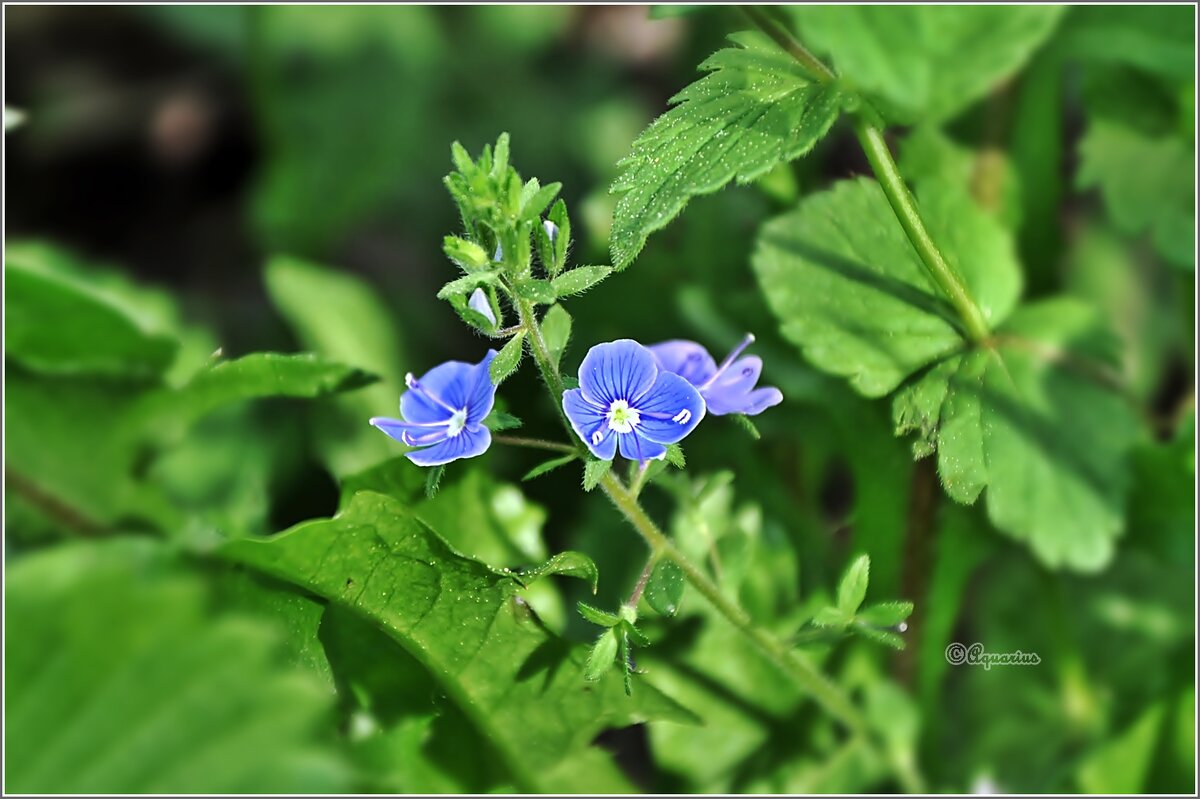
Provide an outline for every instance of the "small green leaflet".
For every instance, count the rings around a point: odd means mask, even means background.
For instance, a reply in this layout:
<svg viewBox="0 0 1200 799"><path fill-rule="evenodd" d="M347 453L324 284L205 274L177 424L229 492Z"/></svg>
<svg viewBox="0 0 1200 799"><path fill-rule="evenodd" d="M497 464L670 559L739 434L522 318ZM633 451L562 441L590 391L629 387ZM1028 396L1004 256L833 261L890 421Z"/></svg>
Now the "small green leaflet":
<svg viewBox="0 0 1200 799"><path fill-rule="evenodd" d="M568 644L550 633L517 597L522 585L513 576L461 556L399 502L371 491L360 491L337 517L306 522L269 539L244 539L228 543L221 552L228 558L300 586L374 622L426 666L452 700L495 745L523 790L558 792L586 791L563 765L579 755L598 756L589 745L600 730L656 718L690 721L691 715L647 684L630 700L615 675L590 685L584 682L587 646Z"/></svg>
<svg viewBox="0 0 1200 799"><path fill-rule="evenodd" d="M587 459L585 463L583 478L583 487L585 491L590 491L594 489L609 471L612 465L612 460Z"/></svg>
<svg viewBox="0 0 1200 799"><path fill-rule="evenodd" d="M555 304L548 309L542 320L541 327L543 336L553 365L557 368L569 341L572 327L572 319L568 312L559 304Z"/></svg>
<svg viewBox="0 0 1200 799"><path fill-rule="evenodd" d="M584 580L589 583L593 594L597 593L599 576L597 567L590 557L582 553L574 551L565 551L557 554L541 565L531 569L527 569L514 574L514 578L525 587L546 576L559 574Z"/></svg>
<svg viewBox="0 0 1200 799"><path fill-rule="evenodd" d="M862 555L854 560L843 576L839 584L837 592L837 609L847 616L853 616L861 605L865 597L869 580L870 558L866 555Z"/></svg>
<svg viewBox="0 0 1200 799"><path fill-rule="evenodd" d="M526 332L523 328L517 332L502 348L493 360L489 368L490 377L493 383L498 386L516 370L521 360Z"/></svg>
<svg viewBox="0 0 1200 799"><path fill-rule="evenodd" d="M1052 33L1064 8L1052 6L850 6L798 5L787 8L797 26L800 40L819 55L830 57L832 68L874 99L886 114L899 122L940 121L954 116L1017 70Z"/></svg>
<svg viewBox="0 0 1200 799"><path fill-rule="evenodd" d="M522 481L527 481L532 480L573 461L578 457L576 454L570 454L562 457L553 459L542 463L532 469L522 477Z"/></svg>
<svg viewBox="0 0 1200 799"><path fill-rule="evenodd" d="M661 558L655 565L645 589L644 595L647 602L654 610L664 616L673 616L678 612L685 585L685 579L682 569L673 561L667 558Z"/></svg>
<svg viewBox="0 0 1200 799"><path fill-rule="evenodd" d="M815 85L793 58L760 33L739 33L730 37L738 46L718 51L699 66L710 73L672 98L675 106L649 126L635 142L629 155L619 163L624 170L610 190L621 195L615 210L610 243L613 266L624 269L638 255L648 235L668 225L693 196L711 193L735 179L741 183L750 183L780 163L803 156L826 133L838 115L843 96L835 85Z"/></svg>
<svg viewBox="0 0 1200 799"><path fill-rule="evenodd" d="M551 286L555 296L561 298L581 293L597 285L609 276L613 270L608 266L581 266L564 273L553 279Z"/></svg>

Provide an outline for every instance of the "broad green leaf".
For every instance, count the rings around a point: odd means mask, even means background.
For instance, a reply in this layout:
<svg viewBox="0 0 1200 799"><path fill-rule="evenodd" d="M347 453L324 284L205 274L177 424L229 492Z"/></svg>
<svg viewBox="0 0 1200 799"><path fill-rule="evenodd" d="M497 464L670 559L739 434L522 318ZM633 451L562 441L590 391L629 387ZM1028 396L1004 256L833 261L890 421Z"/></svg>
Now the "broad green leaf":
<svg viewBox="0 0 1200 799"><path fill-rule="evenodd" d="M891 392L911 373L965 346L956 317L932 281L898 223L878 183L864 178L836 184L833 189L807 197L796 209L769 222L760 233L752 262L764 295L781 323L784 336L800 347L815 366L846 377L860 393L874 398ZM1011 239L996 220L975 206L963 192L937 190L941 184L929 184L919 199L929 231L952 266L957 269L988 323L995 326L1011 312L1020 290L1020 273Z"/></svg>
<svg viewBox="0 0 1200 799"><path fill-rule="evenodd" d="M678 612L685 585L685 577L681 568L673 561L667 558L660 558L656 564L646 585L644 595L647 602L653 609L664 616L674 616Z"/></svg>
<svg viewBox="0 0 1200 799"><path fill-rule="evenodd" d="M840 611L847 616L853 616L861 605L865 597L869 581L870 559L868 555L861 555L853 561L847 569L838 585L837 594L837 606Z"/></svg>
<svg viewBox="0 0 1200 799"><path fill-rule="evenodd" d="M5 259L5 358L35 370L60 374L85 373L150 378L163 374L174 359L178 345L172 338L149 330L111 296L105 296L87 284L39 267L36 262L17 255Z"/></svg>
<svg viewBox="0 0 1200 799"><path fill-rule="evenodd" d="M331 707L332 694L316 675L281 662L279 631L248 614L215 614L203 582L178 568L167 553L148 539L119 538L101 543L74 543L10 563L6 573L6 723L22 733L5 737L6 790L35 793L172 793L338 792L351 789L348 770L332 751L319 749L315 736Z"/></svg>
<svg viewBox="0 0 1200 799"><path fill-rule="evenodd" d="M497 746L522 787L553 791L579 789L569 773L554 770L568 758L583 752L601 729L656 717L686 720L686 713L653 689L640 690L631 702L624 696L618 680L610 678L588 689L583 681L587 647L572 647L552 636L516 598L520 584L508 575L461 556L395 500L369 492L359 492L336 518L305 523L266 540L240 540L225 545L225 556L294 583L374 621L427 667L450 697ZM605 784L622 784L614 769Z"/></svg>
<svg viewBox="0 0 1200 799"><path fill-rule="evenodd" d="M1101 568L1111 557L1115 538L1123 529L1124 497L1128 479L1126 458L1138 427L1128 403L1105 382L1112 368L1111 339L1094 313L1076 300L1050 300L1020 309L998 332L996 346L949 357L897 394L893 409L898 431L916 430L919 454L936 445L942 486L955 501L971 503L986 486L987 515L1000 531L1027 543L1045 565L1091 571Z"/></svg>
<svg viewBox="0 0 1200 799"><path fill-rule="evenodd" d="M549 460L542 463L532 469L521 478L523 482L535 479L577 459L578 455L574 454L570 454L562 457Z"/></svg>
<svg viewBox="0 0 1200 799"><path fill-rule="evenodd" d="M584 490L589 492L595 488L609 471L612 465L612 460L587 459L584 466L583 481L583 486Z"/></svg>
<svg viewBox="0 0 1200 799"><path fill-rule="evenodd" d="M581 293L597 285L609 276L613 271L611 267L605 266L582 266L561 274L552 280L552 288L556 297L561 298Z"/></svg>
<svg viewBox="0 0 1200 799"><path fill-rule="evenodd" d="M139 424L151 419L180 430L201 417L222 406L251 399L270 397L314 398L367 386L377 381L377 377L361 370L325 360L310 354L253 353L236 359L219 363L199 373L187 384L176 390L158 392L149 397L136 418Z"/></svg>
<svg viewBox="0 0 1200 799"><path fill-rule="evenodd" d="M498 386L514 372L519 365L523 352L523 347L526 331L522 329L509 339L493 360L489 368L489 372L492 383Z"/></svg>
<svg viewBox="0 0 1200 799"><path fill-rule="evenodd" d="M542 333L553 365L557 368L569 342L572 328L572 319L568 312L559 304L555 304L548 309L541 322Z"/></svg>
<svg viewBox="0 0 1200 799"><path fill-rule="evenodd" d="M1058 45L1066 56L1091 61L1114 62L1131 65L1151 73L1178 80L1195 79L1196 59L1194 38L1195 8L1188 4L1103 4L1099 5L1072 7L1058 37Z"/></svg>
<svg viewBox="0 0 1200 799"><path fill-rule="evenodd" d="M682 210L691 197L714 192L733 180L748 184L780 164L805 155L828 130L838 115L843 97L835 86L815 84L796 61L761 33L740 33L731 37L738 46L720 50L700 65L709 74L671 98L676 106L652 123L634 144L630 153L620 164L624 171L611 188L621 195L616 207L610 241L613 266L622 270L639 254L649 234L666 226Z"/></svg>
<svg viewBox="0 0 1200 799"><path fill-rule="evenodd" d="M1051 6L841 6L802 5L788 8L798 28L800 40L819 55L828 57L835 72L879 103L887 114L906 124L918 120L937 122L954 116L1016 72L1053 31L1064 8Z"/></svg>
<svg viewBox="0 0 1200 799"><path fill-rule="evenodd" d="M393 314L368 283L348 271L324 268L295 258L278 256L270 258L263 276L269 297L295 334L303 348L330 359L380 375L378 384L319 405L312 420L318 449L334 473L340 475L355 472L393 456L396 444L363 422L371 417L394 415L403 386L404 359L401 335Z"/></svg>
<svg viewBox="0 0 1200 799"><path fill-rule="evenodd" d="M1111 217L1118 227L1129 234L1149 232L1157 249L1171 263L1181 267L1195 268L1195 192L1194 187L1195 153L1179 136L1150 137L1107 120L1095 119L1080 145L1081 164L1077 179L1081 188L1098 187Z"/></svg>

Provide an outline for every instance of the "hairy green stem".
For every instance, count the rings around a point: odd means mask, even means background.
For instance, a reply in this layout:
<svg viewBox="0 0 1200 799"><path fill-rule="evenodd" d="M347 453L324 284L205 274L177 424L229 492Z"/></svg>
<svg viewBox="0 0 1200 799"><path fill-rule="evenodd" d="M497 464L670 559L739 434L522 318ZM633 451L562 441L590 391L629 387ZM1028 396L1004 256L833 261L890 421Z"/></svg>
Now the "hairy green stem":
<svg viewBox="0 0 1200 799"><path fill-rule="evenodd" d="M974 343L988 338L989 329L981 311L970 295L961 277L946 260L929 234L912 195L902 177L879 127L871 121L878 114L863 100L855 125L856 134L880 185L905 233L935 283L950 301L961 319L965 335ZM743 12L751 22L789 54L822 84L837 80L835 73L811 53L783 27L757 9L743 8Z"/></svg>
<svg viewBox="0 0 1200 799"><path fill-rule="evenodd" d="M947 297L960 316L967 337L976 343L987 338L989 330L982 313L971 297L961 278L945 259L927 230L913 197L902 177L880 129L859 118L855 124L856 133L880 184L898 220L934 281Z"/></svg>
<svg viewBox="0 0 1200 799"><path fill-rule="evenodd" d="M654 556L667 557L680 567L689 583L728 621L745 636L776 666L807 692L832 715L856 732L865 731L866 725L858 710L837 685L832 682L811 664L789 649L771 635L760 629L743 609L723 594L715 583L686 557L656 525L617 477L610 472L600 481L600 486L616 507L648 544Z"/></svg>
<svg viewBox="0 0 1200 799"><path fill-rule="evenodd" d="M577 451L575 447L557 442L537 438L501 435L493 435L491 440L500 444L559 452L566 454L575 454Z"/></svg>
<svg viewBox="0 0 1200 799"><path fill-rule="evenodd" d="M651 576L652 572L659 559L659 554L652 551L626 604L634 609L635 611Z"/></svg>

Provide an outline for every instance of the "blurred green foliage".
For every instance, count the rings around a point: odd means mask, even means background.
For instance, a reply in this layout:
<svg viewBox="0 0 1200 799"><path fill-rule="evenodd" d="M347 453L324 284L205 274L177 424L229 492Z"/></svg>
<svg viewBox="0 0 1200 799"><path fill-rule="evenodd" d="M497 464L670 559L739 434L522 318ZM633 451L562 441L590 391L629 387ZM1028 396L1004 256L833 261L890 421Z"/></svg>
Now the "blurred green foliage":
<svg viewBox="0 0 1200 799"><path fill-rule="evenodd" d="M730 7L634 7L154 7L110 10L106 30L128 30L227 79L225 102L246 105L254 165L216 213L198 201L184 208L188 220L222 218L221 248L148 259L138 236L87 243L87 219L37 217L10 207L5 253L6 778L8 791L309 792L663 791L830 792L898 790L897 773L937 791L1188 792L1195 781L1194 136L1194 8L1176 7L989 8L967 26L930 7L892 27L866 19L909 10L788 10L777 15L836 64L867 64L861 84L890 116L927 123L893 133L903 173L921 195L974 221L945 232L982 279L1023 282L1028 301L1060 294L1091 305L1112 329L1111 362L1125 405L1099 414L1073 383L1052 396L1063 451L1086 473L1115 436L1132 440L1122 491L1037 493L1061 474L1022 450L1019 430L972 480L1039 483L974 507L956 504L893 430L891 408L850 388L855 348L825 358L805 321L834 316L846 329L880 321L788 255L778 282L750 266L760 228L799 237L793 210L831 201L831 182L869 170L843 121L819 141L772 138L759 170L664 178L677 197L632 267L552 309L555 355L571 375L589 345L616 338L693 338L721 352L753 329L767 384L780 386L786 402L754 420L762 439L722 417L686 441L688 472L666 470L645 492L646 509L761 627L795 644L861 704L872 738L850 736L753 650L694 591L658 574L644 616L632 698L614 673L585 684L586 649L598 632L571 609L618 606L635 583L646 549L597 492L582 493L577 462L521 481L546 455L494 446L480 462L450 465L437 492L365 419L394 413L404 374L487 349L434 294L458 273L442 252L444 234L462 232L442 183L453 139L473 151L508 130L523 174L561 183L573 224L571 264L607 264L616 197L608 192L638 136L746 20ZM150 84L102 64L111 54L50 33L83 9L6 9L6 66L27 76L9 98L24 120L6 131L8 198L83 187L52 170L66 111L95 84L69 78L87 67L135 96ZM1022 514L1045 541L1069 528L1109 548L1093 574L1054 571L1008 533ZM556 417L528 363L502 386L504 409L523 420L521 435L554 437ZM838 586L860 553L871 556L863 606L845 612L903 640L902 651L843 634L828 611L860 604L854 581ZM981 668L947 664L946 645L979 641L991 652L1038 652L1040 666ZM599 570L598 594L585 579L517 579L564 549L585 553ZM884 361L904 363L874 390L941 380L903 345ZM77 158L113 159L148 146L140 135ZM905 631L874 604L895 598L914 604ZM903 273L912 257L879 240L880 259ZM162 198L150 196L128 224L147 228ZM863 31L920 33L885 47ZM1011 285L999 286L996 317L1012 308ZM943 324L938 346L959 347L958 332ZM871 233L862 209L846 241ZM123 190L117 180L98 189L98 206ZM929 420L921 441L948 432ZM1019 357L1007 367L1040 380Z"/></svg>

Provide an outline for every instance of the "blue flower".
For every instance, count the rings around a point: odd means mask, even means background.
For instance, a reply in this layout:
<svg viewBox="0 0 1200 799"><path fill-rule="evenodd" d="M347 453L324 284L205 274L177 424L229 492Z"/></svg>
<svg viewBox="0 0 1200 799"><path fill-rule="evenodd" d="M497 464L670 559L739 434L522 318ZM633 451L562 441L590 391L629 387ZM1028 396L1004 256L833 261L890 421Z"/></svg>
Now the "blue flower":
<svg viewBox="0 0 1200 799"><path fill-rule="evenodd" d="M704 416L705 406L700 394L687 381L672 373L659 370L649 350L635 341L624 339L591 347L579 369L580 387L563 393L563 408L573 428L594 455L603 460L612 460L618 448L624 458L643 462L665 457L667 444L678 442L694 429Z"/></svg>
<svg viewBox="0 0 1200 799"><path fill-rule="evenodd" d="M491 433L482 423L493 407L496 388L490 377L489 368L497 353L491 349L479 364L450 361L437 366L417 380L410 372L405 378L408 389L400 398L401 419L374 417L369 422L389 436L409 446L421 448L405 454L411 461L420 466L435 466L482 454L491 444Z"/></svg>
<svg viewBox="0 0 1200 799"><path fill-rule="evenodd" d="M755 388L762 369L762 360L756 356L747 356L735 361L745 348L755 340L753 334L747 334L740 344L731 352L719 366L704 347L692 341L674 340L653 345L648 348L653 355L659 368L678 375L698 389L709 411L715 415L736 413L755 415L772 406L779 404L783 398L779 389L772 387Z"/></svg>

